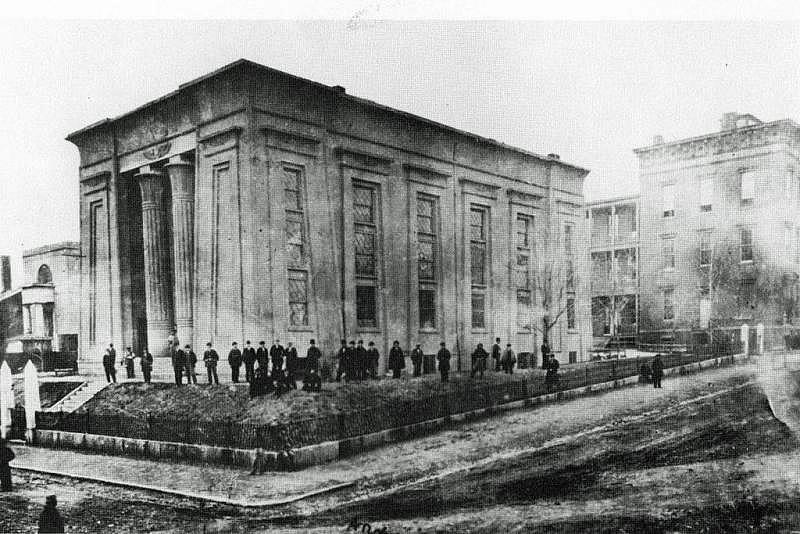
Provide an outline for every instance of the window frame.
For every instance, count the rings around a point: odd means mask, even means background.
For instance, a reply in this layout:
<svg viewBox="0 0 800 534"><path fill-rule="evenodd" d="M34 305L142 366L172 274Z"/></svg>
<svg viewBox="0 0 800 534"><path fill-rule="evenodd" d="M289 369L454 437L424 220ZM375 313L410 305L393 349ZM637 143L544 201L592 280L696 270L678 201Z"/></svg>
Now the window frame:
<svg viewBox="0 0 800 534"><path fill-rule="evenodd" d="M739 246L740 252L740 264L746 264L754 262L753 239L752 229L747 227L740 227L740 242ZM745 232L750 237L745 244ZM746 251L748 256L746 259Z"/></svg>
<svg viewBox="0 0 800 534"><path fill-rule="evenodd" d="M675 320L675 300L674 295L675 291L674 287L662 288L663 309L662 307L663 319L666 322L670 322Z"/></svg>
<svg viewBox="0 0 800 534"><path fill-rule="evenodd" d="M676 267L675 248L675 236L662 236L661 248L662 270L669 272L675 271ZM667 244L669 244L669 254L667 250ZM671 261L667 261L669 257Z"/></svg>
<svg viewBox="0 0 800 534"><path fill-rule="evenodd" d="M757 185L756 181L757 175L756 171L745 169L740 171L739 175L740 203L743 205L750 205L754 203L756 189Z"/></svg>
<svg viewBox="0 0 800 534"><path fill-rule="evenodd" d="M661 185L661 191L662 197L661 201L662 213L662 218L671 218L675 216L676 206L676 183L667 183Z"/></svg>

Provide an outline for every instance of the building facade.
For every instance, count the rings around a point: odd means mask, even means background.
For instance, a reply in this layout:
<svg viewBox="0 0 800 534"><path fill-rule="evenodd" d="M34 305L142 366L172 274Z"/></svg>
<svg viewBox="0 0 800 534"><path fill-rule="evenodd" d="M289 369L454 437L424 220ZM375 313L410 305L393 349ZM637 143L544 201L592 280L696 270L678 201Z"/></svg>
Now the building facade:
<svg viewBox="0 0 800 534"><path fill-rule="evenodd" d="M610 341L620 341L633 342L638 332L639 270L639 234L638 229L639 197L637 195L587 203L587 216L590 235L590 256L591 270L590 285L593 346L604 346Z"/></svg>
<svg viewBox="0 0 800 534"><path fill-rule="evenodd" d="M0 294L0 328L4 353L30 352L37 348L41 353L54 352L78 353L80 318L80 245L74 242L63 242L23 251L23 280L21 286Z"/></svg>
<svg viewBox="0 0 800 534"><path fill-rule="evenodd" d="M718 327L763 323L767 328L797 320L797 279L800 230L798 226L800 130L795 122L787 119L764 123L751 115L728 113L723 117L721 131L667 143L657 136L652 145L634 150L640 161L640 333L647 333L648 341L673 339L682 332Z"/></svg>
<svg viewBox="0 0 800 534"><path fill-rule="evenodd" d="M531 351L540 343L541 302L534 286L537 267L557 265L573 272L571 285L550 309L570 303L571 310L550 333L558 348L581 359L588 348L588 285L575 276L582 266L577 246L584 237L582 183L588 171L561 161L557 156L539 156L349 95L340 87L330 87L240 60L116 119L101 121L67 137L80 149L81 250L81 357L98 360L109 341L162 355L173 324L179 339L201 349L209 340L222 352L234 341L290 341L304 349L313 337L328 357L339 347L339 338L374 340L384 359L394 339L406 349L420 342L426 353L435 353L441 340L454 352L454 367L463 368L474 345L500 337L513 343L518 351Z"/></svg>

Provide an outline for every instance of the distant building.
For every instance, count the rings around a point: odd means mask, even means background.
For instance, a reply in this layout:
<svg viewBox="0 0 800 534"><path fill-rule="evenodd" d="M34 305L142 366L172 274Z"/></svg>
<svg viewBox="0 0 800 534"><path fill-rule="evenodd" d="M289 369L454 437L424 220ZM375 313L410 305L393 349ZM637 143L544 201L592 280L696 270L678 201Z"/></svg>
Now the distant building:
<svg viewBox="0 0 800 534"><path fill-rule="evenodd" d="M23 285L13 290L9 289L0 294L0 340L3 352L8 353L31 352L35 347L42 352L78 352L79 326L80 248L77 242L63 242L23 251ZM10 270L4 261L4 276L10 284Z"/></svg>
<svg viewBox="0 0 800 534"><path fill-rule="evenodd" d="M798 276L800 229L798 215L800 193L800 126L788 119L764 123L751 115L728 113L723 116L721 131L666 143L658 136L652 145L634 150L640 161L640 331L649 341L674 339L694 330L763 322L766 327L776 327L786 320L797 322L798 304Z"/></svg>
<svg viewBox="0 0 800 534"><path fill-rule="evenodd" d="M179 87L176 91L114 119L100 121L67 137L79 148L82 258L81 355L98 360L109 341L162 355L174 324L180 340L201 348L210 340L221 350L234 341L282 340L303 347L314 337L329 356L338 347L340 338L374 340L384 358L395 339L406 349L419 342L427 354L434 354L443 340L454 353L453 368L464 368L476 343L491 343L496 335L520 352L536 354L545 315L559 320L548 334L564 361L586 359L590 342L588 282L576 275L584 272L585 225L582 189L587 170L561 160L557 155L538 155L350 95L340 86L327 86L242 60ZM554 274L552 292L536 288L540 269Z"/></svg>
<svg viewBox="0 0 800 534"><path fill-rule="evenodd" d="M593 346L605 346L608 341L634 342L638 329L639 270L639 234L638 230L639 196L635 195L587 203L587 215L590 234L591 296Z"/></svg>

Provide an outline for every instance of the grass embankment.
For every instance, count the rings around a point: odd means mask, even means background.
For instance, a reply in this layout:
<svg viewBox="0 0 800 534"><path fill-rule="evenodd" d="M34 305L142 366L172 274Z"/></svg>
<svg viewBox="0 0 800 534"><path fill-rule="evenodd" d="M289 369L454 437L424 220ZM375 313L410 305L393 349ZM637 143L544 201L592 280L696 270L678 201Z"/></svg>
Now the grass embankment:
<svg viewBox="0 0 800 534"><path fill-rule="evenodd" d="M326 383L321 392L290 391L277 398L271 395L250 400L247 386L219 385L177 386L173 384L157 383L147 385L143 383L123 383L110 385L82 407L79 412L92 411L97 414L119 414L131 416L149 415L166 418L190 418L200 421L232 420L236 422L263 423L293 419L304 419L326 414L370 408L380 403L405 402L465 387L478 387L531 378L531 372L520 372L510 376L499 373L487 373L484 379L469 379L468 375L455 375L448 384L442 384L437 375L429 375L418 378L384 379L347 383Z"/></svg>

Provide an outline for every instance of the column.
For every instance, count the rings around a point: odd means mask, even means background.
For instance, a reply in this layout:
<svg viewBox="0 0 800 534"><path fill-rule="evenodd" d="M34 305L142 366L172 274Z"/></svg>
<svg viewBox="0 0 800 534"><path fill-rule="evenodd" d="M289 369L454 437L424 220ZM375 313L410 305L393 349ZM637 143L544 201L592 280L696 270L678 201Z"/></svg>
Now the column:
<svg viewBox="0 0 800 534"><path fill-rule="evenodd" d="M32 334L37 337L45 337L46 333L43 304L39 303L31 304L31 320Z"/></svg>
<svg viewBox="0 0 800 534"><path fill-rule="evenodd" d="M144 165L136 176L141 190L143 237L148 349L155 356L166 355L167 343L173 324L173 317L169 281L170 252L168 248L166 212L164 204L164 175Z"/></svg>
<svg viewBox="0 0 800 534"><path fill-rule="evenodd" d="M177 335L182 344L193 343L193 313L192 292L193 288L194 206L194 166L189 162L181 160L179 156L171 158L166 168L171 183L172 203L174 287L175 322L178 331Z"/></svg>

